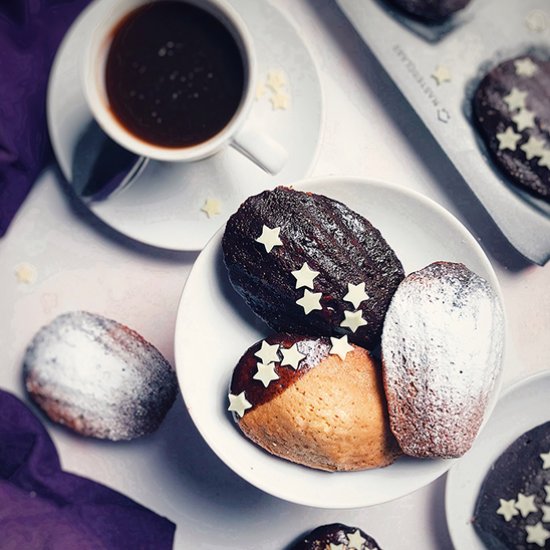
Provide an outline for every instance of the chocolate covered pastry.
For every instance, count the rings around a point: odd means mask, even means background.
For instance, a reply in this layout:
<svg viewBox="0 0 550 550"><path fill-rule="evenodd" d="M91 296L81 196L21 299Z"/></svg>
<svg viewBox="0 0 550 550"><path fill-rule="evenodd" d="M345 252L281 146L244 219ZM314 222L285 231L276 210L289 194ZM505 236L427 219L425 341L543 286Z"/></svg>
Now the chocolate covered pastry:
<svg viewBox="0 0 550 550"><path fill-rule="evenodd" d="M463 9L469 4L471 0L387 0L392 4L396 6L406 13L427 22L442 22L450 16Z"/></svg>
<svg viewBox="0 0 550 550"><path fill-rule="evenodd" d="M378 367L367 350L348 343L346 337L317 338L284 334L278 334L256 343L242 357L234 371L230 387L229 408L243 433L254 442L272 454L309 467L330 471L358 470L389 465L400 452L389 429L385 400Z"/></svg>
<svg viewBox="0 0 550 550"><path fill-rule="evenodd" d="M493 160L509 180L536 197L550 203L550 61L544 61L533 55L525 55L502 62L485 76L479 85L473 99L473 112L477 128L486 145Z"/></svg>
<svg viewBox="0 0 550 550"><path fill-rule="evenodd" d="M384 317L391 298L404 274L401 263L378 230L363 217L339 202L321 195L296 191L289 188L280 187L248 198L228 221L222 243L225 263L232 283L254 312L276 331L319 336L348 336L350 341L370 349L374 348L379 342Z"/></svg>
<svg viewBox="0 0 550 550"><path fill-rule="evenodd" d="M319 526L304 537L304 538L292 546L289 550L382 550L375 540L359 528L353 527L338 523Z"/></svg>

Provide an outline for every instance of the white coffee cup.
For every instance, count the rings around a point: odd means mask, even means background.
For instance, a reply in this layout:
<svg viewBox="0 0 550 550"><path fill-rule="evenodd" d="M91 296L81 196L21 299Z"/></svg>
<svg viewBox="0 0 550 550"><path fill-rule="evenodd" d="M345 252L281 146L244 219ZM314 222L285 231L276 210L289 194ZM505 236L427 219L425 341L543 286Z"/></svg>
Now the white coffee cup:
<svg viewBox="0 0 550 550"><path fill-rule="evenodd" d="M183 147L165 147L147 142L130 132L116 117L110 109L106 88L105 69L107 58L116 28L122 20L139 7L157 0L102 0L105 4L103 16L92 33L85 56L83 67L83 83L85 96L94 117L102 129L114 140L127 149L144 157L165 161L193 162L211 156L227 146L232 146L268 173L275 174L281 170L287 159L288 154L280 144L249 121L249 114L255 98L257 68L254 47L250 34L241 18L232 7L223 0L179 0L203 9L213 15L230 31L238 46L241 54L245 73L242 98L238 107L230 121L214 136L200 143Z"/></svg>

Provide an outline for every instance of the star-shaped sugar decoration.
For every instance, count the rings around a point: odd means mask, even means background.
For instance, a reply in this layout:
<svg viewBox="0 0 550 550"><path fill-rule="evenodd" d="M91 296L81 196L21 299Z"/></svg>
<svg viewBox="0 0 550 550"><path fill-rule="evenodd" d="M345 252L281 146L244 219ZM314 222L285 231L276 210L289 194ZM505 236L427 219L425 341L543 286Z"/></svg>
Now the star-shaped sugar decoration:
<svg viewBox="0 0 550 550"><path fill-rule="evenodd" d="M539 157L543 155L544 151L544 140L540 139L533 136L530 136L528 141L519 148L525 152L527 159L530 160L535 157Z"/></svg>
<svg viewBox="0 0 550 550"><path fill-rule="evenodd" d="M16 266L14 272L18 283L27 284L29 285L34 283L37 278L37 271L35 267L31 264L27 263L21 263Z"/></svg>
<svg viewBox="0 0 550 550"><path fill-rule="evenodd" d="M516 109L520 109L525 108L525 100L527 95L527 91L522 91L515 87L513 87L511 91L508 95L503 97L503 99L507 104L510 111L514 111Z"/></svg>
<svg viewBox="0 0 550 550"><path fill-rule="evenodd" d="M257 363L257 372L254 374L253 379L261 381L266 388L267 388L271 381L279 379L279 377L275 371L275 363L263 364L265 363Z"/></svg>
<svg viewBox="0 0 550 550"><path fill-rule="evenodd" d="M526 58L514 61L516 75L521 76L532 77L538 70L538 66L529 58Z"/></svg>
<svg viewBox="0 0 550 550"><path fill-rule="evenodd" d="M543 469L550 469L550 451L546 453L541 453L539 456L543 463L542 466Z"/></svg>
<svg viewBox="0 0 550 550"><path fill-rule="evenodd" d="M545 485L544 488L546 492L546 495L545 502L550 502L550 485Z"/></svg>
<svg viewBox="0 0 550 550"><path fill-rule="evenodd" d="M344 311L345 318L340 324L340 326L349 328L354 334L358 328L367 324L367 322L362 316L362 310L357 310L352 312L348 311Z"/></svg>
<svg viewBox="0 0 550 550"><path fill-rule="evenodd" d="M307 262L304 262L301 268L297 270L291 272L296 279L296 283L295 288L306 287L313 289L313 281L319 274L319 272L313 270L308 266Z"/></svg>
<svg viewBox="0 0 550 550"><path fill-rule="evenodd" d="M256 87L255 98L258 101L266 94L267 90L265 83L261 82L259 82Z"/></svg>
<svg viewBox="0 0 550 550"><path fill-rule="evenodd" d="M349 344L347 334L339 338L335 337L330 337L331 343L331 347L328 354L337 355L344 361L348 353L353 351L353 346Z"/></svg>
<svg viewBox="0 0 550 550"><path fill-rule="evenodd" d="M545 529L541 522L539 522L534 525L526 525L525 528L527 535L526 542L536 544L541 547L544 547L546 540L550 538L550 531Z"/></svg>
<svg viewBox="0 0 550 550"><path fill-rule="evenodd" d="M352 303L355 308L358 308L360 304L364 301L369 299L369 297L365 290L365 284L366 283L362 282L358 284L354 284L348 283L348 290L347 294L343 298L343 300Z"/></svg>
<svg viewBox="0 0 550 550"><path fill-rule="evenodd" d="M521 515L525 518L532 512L537 512L537 508L534 502L535 495L530 495L528 496L521 493L518 493L517 497L517 501L515 505L516 509L520 511Z"/></svg>
<svg viewBox="0 0 550 550"><path fill-rule="evenodd" d="M205 201L204 205L201 207L201 211L205 212L208 218L212 218L212 217L220 214L221 210L221 203L218 199L209 197Z"/></svg>
<svg viewBox="0 0 550 550"><path fill-rule="evenodd" d="M258 357L262 363L267 364L279 361L279 357L278 353L280 346L279 344L270 344L265 340L263 340L260 349L254 353L254 356Z"/></svg>
<svg viewBox="0 0 550 550"><path fill-rule="evenodd" d="M272 249L276 246L282 246L282 242L279 237L281 227L270 228L263 224L262 232L260 236L255 240L264 245L267 253L270 253Z"/></svg>
<svg viewBox="0 0 550 550"><path fill-rule="evenodd" d="M273 69L268 72L267 77L267 86L273 90L273 91L277 92L281 91L281 89L285 87L286 83L286 79L285 75L282 70L278 69Z"/></svg>
<svg viewBox="0 0 550 550"><path fill-rule="evenodd" d="M541 157L538 162L538 165L550 169L550 150L543 150Z"/></svg>
<svg viewBox="0 0 550 550"><path fill-rule="evenodd" d="M322 293L314 293L306 289L304 292L304 296L295 302L304 309L304 312L307 316L311 311L318 310L322 310L322 306L320 304L320 300L322 296Z"/></svg>
<svg viewBox="0 0 550 550"><path fill-rule="evenodd" d="M329 546L329 550L345 550L345 548L344 544L339 544L337 545L333 543L330 543Z"/></svg>
<svg viewBox="0 0 550 550"><path fill-rule="evenodd" d="M546 523L550 523L550 506L544 505L542 505L543 516L541 521Z"/></svg>
<svg viewBox="0 0 550 550"><path fill-rule="evenodd" d="M450 82L452 77L450 70L446 66L442 65L438 65L431 75L432 78L434 79L438 86L446 82Z"/></svg>
<svg viewBox="0 0 550 550"><path fill-rule="evenodd" d="M515 507L516 501L513 499L509 500L499 499L500 507L497 509L496 513L503 516L506 522L508 522L515 516L519 514L518 510Z"/></svg>
<svg viewBox="0 0 550 550"><path fill-rule="evenodd" d="M518 131L522 131L528 128L533 128L535 121L535 114L527 109L520 109L520 111L511 118L516 123Z"/></svg>
<svg viewBox="0 0 550 550"><path fill-rule="evenodd" d="M348 544L348 548L356 550L362 550L363 546L367 541L360 533L359 529L351 534L347 535Z"/></svg>
<svg viewBox="0 0 550 550"><path fill-rule="evenodd" d="M518 141L521 139L521 135L515 132L511 126L506 129L506 132L497 133L496 136L499 142L499 150L509 149L515 152L517 145Z"/></svg>
<svg viewBox="0 0 550 550"><path fill-rule="evenodd" d="M245 393L244 391L237 395L231 394L228 395L230 404L227 411L235 412L241 419L244 415L245 411L251 408L252 404L246 399Z"/></svg>
<svg viewBox="0 0 550 550"><path fill-rule="evenodd" d="M270 100L273 110L284 110L288 109L289 103L289 96L285 92L281 90L271 95Z"/></svg>
<svg viewBox="0 0 550 550"><path fill-rule="evenodd" d="M300 352L297 347L297 342L289 348L281 348L281 352L283 356L283 358L281 362L281 366L289 366L296 370L298 369L300 361L307 356Z"/></svg>

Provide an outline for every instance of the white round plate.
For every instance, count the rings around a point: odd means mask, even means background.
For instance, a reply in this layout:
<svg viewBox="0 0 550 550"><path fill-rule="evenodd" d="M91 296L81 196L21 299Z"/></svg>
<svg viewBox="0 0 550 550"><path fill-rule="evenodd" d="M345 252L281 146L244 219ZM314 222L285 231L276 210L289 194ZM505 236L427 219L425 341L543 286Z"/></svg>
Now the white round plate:
<svg viewBox="0 0 550 550"><path fill-rule="evenodd" d="M273 332L251 312L230 284L222 258L221 243L222 228L200 254L186 283L179 306L175 337L175 358L179 382L186 405L192 418L205 440L224 462L246 480L268 493L292 502L324 508L352 508L378 504L407 494L431 482L449 468L453 461L401 458L387 468L359 472L329 473L307 468L270 455L244 437L227 412L227 393L233 369L248 347ZM438 260L461 262L486 279L498 290L498 281L488 260L475 240L453 216L436 203L414 192L391 185L352 178L327 178L300 182L292 187L325 195L341 201L371 221L380 231L402 262L407 274Z"/></svg>
<svg viewBox="0 0 550 550"><path fill-rule="evenodd" d="M491 466L510 444L527 431L550 420L548 401L550 393L550 371L537 374L520 381L504 391L497 403L492 414L476 440L472 448L449 472L446 483L446 511L447 521L452 541L457 550L484 550L485 547L474 531L471 521L480 487Z"/></svg>
<svg viewBox="0 0 550 550"><path fill-rule="evenodd" d="M253 0L228 0L239 13L249 29L257 52L259 81L264 83L270 70L280 70L285 74L290 102L287 110L272 109L269 88L255 103L251 111L251 121L284 146L290 155L286 164L277 176L268 175L232 148L199 162L187 163L150 162L138 179L128 188L105 201L88 204L89 208L105 223L128 237L153 246L175 250L199 250L247 196L279 184L290 183L307 175L316 157L322 131L323 114L321 89L314 61L294 25L269 2ZM51 75L48 96L48 123L53 148L64 176L70 184L74 173L73 166L76 147L85 130L93 119L85 99L81 84L81 54L96 23L105 9L118 0L98 0L82 13L66 36L57 54ZM209 219L201 209L208 197L221 201L221 213Z"/></svg>

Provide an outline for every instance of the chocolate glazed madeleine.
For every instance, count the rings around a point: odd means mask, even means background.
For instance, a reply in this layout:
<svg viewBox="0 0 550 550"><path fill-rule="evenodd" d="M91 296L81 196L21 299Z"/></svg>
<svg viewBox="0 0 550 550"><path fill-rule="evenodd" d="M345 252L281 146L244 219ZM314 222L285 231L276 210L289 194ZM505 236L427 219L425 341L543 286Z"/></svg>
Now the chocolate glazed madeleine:
<svg viewBox="0 0 550 550"><path fill-rule="evenodd" d="M395 5L408 14L427 22L441 23L450 16L466 7L470 2L470 0L388 0L390 3Z"/></svg>
<svg viewBox="0 0 550 550"><path fill-rule="evenodd" d="M373 349L379 342L384 317L392 296L404 275L401 263L379 232L364 218L341 203L321 195L296 191L285 187L280 187L249 198L228 221L222 243L224 258L232 284L256 314L276 331L324 336L348 334L349 340L368 349Z"/></svg>
<svg viewBox="0 0 550 550"><path fill-rule="evenodd" d="M313 530L302 539L293 545L289 550L325 550L329 549L370 550L382 550L377 542L365 532L358 528L339 523L334 523L320 526Z"/></svg>

